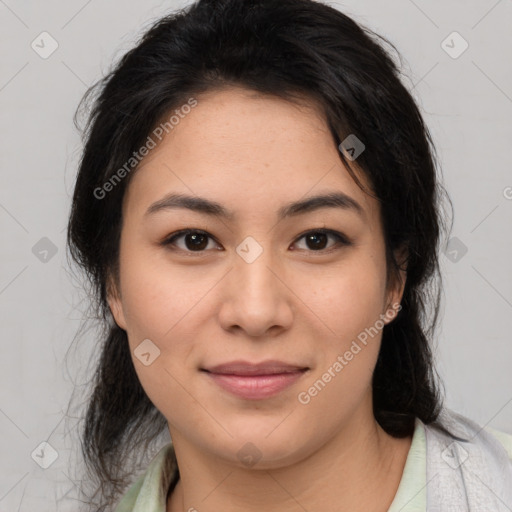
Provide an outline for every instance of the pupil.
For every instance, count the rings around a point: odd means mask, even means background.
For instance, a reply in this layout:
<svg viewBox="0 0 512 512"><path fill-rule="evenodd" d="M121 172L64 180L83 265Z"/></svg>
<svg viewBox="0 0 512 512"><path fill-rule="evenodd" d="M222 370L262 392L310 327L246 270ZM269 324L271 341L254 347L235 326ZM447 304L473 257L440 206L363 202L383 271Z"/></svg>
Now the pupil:
<svg viewBox="0 0 512 512"><path fill-rule="evenodd" d="M197 249L203 249L207 246L207 242L205 243L207 239L207 237L201 234L190 234L186 235L186 242L192 240L193 242L190 247L188 243L187 244L188 248Z"/></svg>
<svg viewBox="0 0 512 512"><path fill-rule="evenodd" d="M327 235L322 233L317 233L319 234L313 234L308 236L307 238L308 242L314 241L313 247L309 247L311 248L322 249L325 247L325 242L327 238ZM321 240L319 244L318 242L320 237Z"/></svg>

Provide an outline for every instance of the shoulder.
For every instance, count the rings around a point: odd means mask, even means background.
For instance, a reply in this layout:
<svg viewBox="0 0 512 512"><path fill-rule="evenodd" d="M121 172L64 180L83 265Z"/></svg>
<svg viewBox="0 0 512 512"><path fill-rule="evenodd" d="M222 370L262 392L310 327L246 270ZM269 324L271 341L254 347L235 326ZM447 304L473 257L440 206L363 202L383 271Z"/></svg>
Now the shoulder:
<svg viewBox="0 0 512 512"><path fill-rule="evenodd" d="M507 453L509 458L512 460L512 434L508 433L489 427L485 427L486 432L487 431L497 439L501 444L504 448Z"/></svg>
<svg viewBox="0 0 512 512"><path fill-rule="evenodd" d="M141 488L147 476L147 472L145 472L133 483L122 497L121 501L117 505L114 512L132 512L136 501L140 493Z"/></svg>
<svg viewBox="0 0 512 512"><path fill-rule="evenodd" d="M144 512L150 510L165 510L166 497L169 487L176 479L178 475L175 459L174 449L172 443L168 443L159 450L149 464L147 468L128 489L114 510L114 512Z"/></svg>
<svg viewBox="0 0 512 512"><path fill-rule="evenodd" d="M447 408L443 409L435 421L425 425L427 481L437 477L439 485L432 486L428 491L428 498L433 510L487 510L500 511L507 510L512 511L512 449L512 435L478 423Z"/></svg>
<svg viewBox="0 0 512 512"><path fill-rule="evenodd" d="M481 425L471 419L448 408L444 407L436 421L425 426L430 435L435 432L437 436L442 435L446 440L461 441L464 445L469 444L478 445L486 451L490 450L500 454L512 461L512 434L501 431L485 425Z"/></svg>

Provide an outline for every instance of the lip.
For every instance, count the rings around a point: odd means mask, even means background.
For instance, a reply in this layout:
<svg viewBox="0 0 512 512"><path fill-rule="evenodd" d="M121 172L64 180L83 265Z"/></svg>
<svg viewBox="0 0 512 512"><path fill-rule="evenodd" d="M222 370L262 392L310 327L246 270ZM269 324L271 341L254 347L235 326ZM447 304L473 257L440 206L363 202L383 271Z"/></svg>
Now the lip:
<svg viewBox="0 0 512 512"><path fill-rule="evenodd" d="M245 376L250 375L269 375L294 372L306 369L308 368L302 365L286 363L286 362L278 360L268 360L257 363L253 363L242 360L237 360L205 368L203 370L217 374L224 374Z"/></svg>
<svg viewBox="0 0 512 512"><path fill-rule="evenodd" d="M236 396L244 399L257 400L269 398L278 394L293 384L305 374L309 368L299 365L291 364L275 360L253 363L243 361L235 361L200 369L221 388Z"/></svg>

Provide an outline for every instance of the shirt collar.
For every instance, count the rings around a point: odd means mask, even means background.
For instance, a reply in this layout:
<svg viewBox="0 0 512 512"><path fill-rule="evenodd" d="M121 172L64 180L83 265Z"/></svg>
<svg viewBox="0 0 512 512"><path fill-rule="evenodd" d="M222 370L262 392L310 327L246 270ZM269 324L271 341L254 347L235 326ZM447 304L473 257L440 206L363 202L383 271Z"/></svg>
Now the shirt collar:
<svg viewBox="0 0 512 512"><path fill-rule="evenodd" d="M130 488L119 503L114 512L166 512L167 495L171 485L174 487L179 477L179 473L175 461L174 448L172 443L168 443L160 449L148 466L146 471Z"/></svg>
<svg viewBox="0 0 512 512"><path fill-rule="evenodd" d="M426 456L425 425L417 416L415 419L415 427L411 444L397 492L387 512L425 512L427 506L426 483Z"/></svg>
<svg viewBox="0 0 512 512"><path fill-rule="evenodd" d="M132 486L124 496L114 512L166 512L167 497L170 487L174 488L179 476L175 462L174 448L171 442L160 449L150 463L146 471ZM388 512L399 512L405 510L409 512L426 512L426 459L424 423L416 417L412 442L408 454L402 477L395 496Z"/></svg>

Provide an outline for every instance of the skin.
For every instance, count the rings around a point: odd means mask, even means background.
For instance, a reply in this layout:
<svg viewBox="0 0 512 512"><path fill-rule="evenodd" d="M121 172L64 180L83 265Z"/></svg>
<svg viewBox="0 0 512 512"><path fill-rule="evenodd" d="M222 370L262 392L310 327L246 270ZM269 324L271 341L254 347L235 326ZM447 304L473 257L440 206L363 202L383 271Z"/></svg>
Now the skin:
<svg viewBox="0 0 512 512"><path fill-rule="evenodd" d="M357 186L340 160L338 150L315 104L300 105L233 87L198 96L198 105L153 149L133 177L124 198L120 254L120 279L109 295L109 304L117 324L127 332L136 372L148 396L167 419L182 478L167 499L167 512L185 511L193 508L200 512L326 510L387 511L397 491L412 438L394 439L381 428L373 416L371 381L381 342L380 330L307 405L298 402L298 393L306 391L348 350L358 335L381 318L400 302L406 277L386 284L385 246L379 204ZM273 358L310 368L297 382L276 396L258 401L237 398L218 387L199 368L239 359L257 362ZM324 192L342 191L363 206L363 217L350 209L324 208L277 221L277 211L285 204ZM234 213L234 219L220 219L186 209L167 209L145 216L148 207L171 192L200 196L217 202ZM199 252L185 235L170 246L159 245L162 240L184 228L205 230L209 235ZM303 236L320 228L333 229L353 242L345 246L329 235L319 250ZM264 251L251 264L238 255L235 249L250 235ZM132 352L147 338L160 349L160 355L147 367ZM249 441L262 458L250 468L236 454Z"/></svg>

